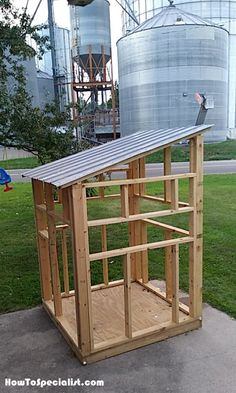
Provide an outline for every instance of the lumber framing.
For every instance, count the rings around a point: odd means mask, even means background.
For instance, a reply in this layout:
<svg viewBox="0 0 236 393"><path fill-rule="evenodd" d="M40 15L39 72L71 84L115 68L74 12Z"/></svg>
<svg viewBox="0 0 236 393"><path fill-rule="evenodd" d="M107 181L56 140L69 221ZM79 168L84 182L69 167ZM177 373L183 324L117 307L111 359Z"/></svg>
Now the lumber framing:
<svg viewBox="0 0 236 393"><path fill-rule="evenodd" d="M164 154L164 170L162 176L146 177L145 153L138 155L116 167L111 166L101 172L96 172L97 182L91 181L87 178L56 190L52 184L32 180L36 224L41 287L43 306L82 363L89 363L177 335L200 327L202 318L202 248L203 226L203 139L201 134L194 134L190 139L190 164L188 173L173 175L171 168L171 145L162 146ZM188 305L182 304L180 296L180 251L183 244L189 247L189 288ZM165 291L158 288L150 279L150 260L158 249L163 249L154 262L163 263L165 272ZM106 218L98 211L95 219L90 217L89 211L91 204L103 201L99 206L105 206L112 199L120 210L119 216ZM110 234L111 226L116 225L118 230L120 224L127 224L127 239L125 247L111 249ZM188 180L189 196L187 201L180 201L179 184L182 179ZM117 263L118 260L123 267L120 280L112 280L111 262ZM164 196L149 195L149 184L156 185L161 182L164 186ZM96 261L101 268L100 281L92 286L93 271ZM183 229L175 220L176 216L187 215L188 222ZM121 172L125 178L111 181L106 173ZM94 232L98 238L97 249L91 248L90 239ZM90 188L95 188L98 194L90 197L85 192ZM116 194L112 194L108 187L117 187ZM54 195L58 195L58 200L54 201ZM149 231L152 226L152 239ZM159 256L163 254L163 262Z"/></svg>

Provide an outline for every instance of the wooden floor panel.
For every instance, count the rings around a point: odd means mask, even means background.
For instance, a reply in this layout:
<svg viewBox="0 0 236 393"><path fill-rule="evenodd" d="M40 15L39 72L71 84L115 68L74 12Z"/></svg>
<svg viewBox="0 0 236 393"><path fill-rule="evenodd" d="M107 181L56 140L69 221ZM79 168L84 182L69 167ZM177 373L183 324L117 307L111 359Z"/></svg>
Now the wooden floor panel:
<svg viewBox="0 0 236 393"><path fill-rule="evenodd" d="M108 340L120 337L124 337L124 287L121 285L111 288L99 290L92 292L93 317L94 329L93 327L95 344ZM151 292L147 290L137 283L132 283L132 318L133 332L148 328L162 324L167 322L171 322L171 308L169 304ZM66 320L67 330L69 325L69 327L76 337L75 303L75 298L72 296L67 298L63 298L63 317L61 323ZM189 317L180 311L180 323ZM47 302L48 306L53 310L53 302Z"/></svg>

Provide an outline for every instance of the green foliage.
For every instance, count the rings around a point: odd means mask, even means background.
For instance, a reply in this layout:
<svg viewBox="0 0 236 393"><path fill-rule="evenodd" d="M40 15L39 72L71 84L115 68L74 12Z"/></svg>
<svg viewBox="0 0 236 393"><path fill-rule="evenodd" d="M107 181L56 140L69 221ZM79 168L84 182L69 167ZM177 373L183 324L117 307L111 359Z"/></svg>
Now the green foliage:
<svg viewBox="0 0 236 393"><path fill-rule="evenodd" d="M0 127L0 145L7 147L12 147L26 151L36 155L41 163L45 163L68 155L88 147L84 144L78 144L75 139L70 119L70 110L61 113L58 109L56 104L47 105L44 110L32 106L32 98L28 93L26 89L26 83L24 69L22 62L27 59L35 56L36 52L26 42L26 36L30 36L37 44L39 55L43 53L45 46L48 47L48 37L42 37L38 34L43 26L32 26L32 22L31 18L24 9L21 10L14 7L10 0L0 0L0 9L1 13L0 26Z"/></svg>

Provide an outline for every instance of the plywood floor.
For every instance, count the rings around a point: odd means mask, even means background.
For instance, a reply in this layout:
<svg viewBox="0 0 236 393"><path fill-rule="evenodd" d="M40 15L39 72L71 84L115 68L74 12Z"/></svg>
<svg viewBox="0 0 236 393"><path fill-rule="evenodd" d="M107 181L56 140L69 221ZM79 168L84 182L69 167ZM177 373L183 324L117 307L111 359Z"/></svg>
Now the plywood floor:
<svg viewBox="0 0 236 393"><path fill-rule="evenodd" d="M124 289L122 285L92 292L93 321L94 341L97 344L110 339L124 337ZM137 283L132 283L132 318L133 332L148 328L162 324L167 322L171 322L171 308L169 304L151 292L147 290ZM76 335L75 306L75 298L72 296L68 298L63 298L63 320L67 322L65 328ZM180 323L189 317L180 311ZM53 302L46 302L52 310L53 308Z"/></svg>

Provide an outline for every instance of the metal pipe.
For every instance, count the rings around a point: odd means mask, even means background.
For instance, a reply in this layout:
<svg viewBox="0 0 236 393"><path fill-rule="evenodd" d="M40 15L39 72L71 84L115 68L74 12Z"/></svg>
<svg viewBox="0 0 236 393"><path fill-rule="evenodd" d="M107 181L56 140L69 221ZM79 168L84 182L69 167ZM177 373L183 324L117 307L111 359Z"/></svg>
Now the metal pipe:
<svg viewBox="0 0 236 393"><path fill-rule="evenodd" d="M126 1L128 0L124 0L127 7L129 8L130 12L122 5L120 1L116 0L115 0L120 6L128 15L138 26L140 24L136 17L135 16L128 2Z"/></svg>
<svg viewBox="0 0 236 393"><path fill-rule="evenodd" d="M53 7L53 0L47 0L48 6L48 21L49 29L50 43L51 49L52 69L54 85L55 102L59 105L59 92L56 68L57 67L56 60L55 38L54 26Z"/></svg>

